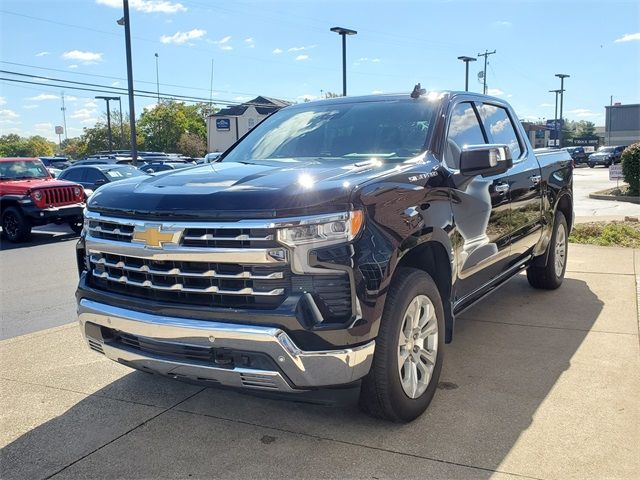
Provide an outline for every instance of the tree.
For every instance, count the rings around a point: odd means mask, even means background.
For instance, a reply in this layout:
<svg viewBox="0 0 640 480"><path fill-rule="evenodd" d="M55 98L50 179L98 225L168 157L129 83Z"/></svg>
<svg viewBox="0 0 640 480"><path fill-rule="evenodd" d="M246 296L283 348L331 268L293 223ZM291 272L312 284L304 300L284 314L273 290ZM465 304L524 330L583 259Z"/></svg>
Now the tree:
<svg viewBox="0 0 640 480"><path fill-rule="evenodd" d="M577 121L576 130L576 137L595 137L595 124L592 122L583 120L578 122Z"/></svg>
<svg viewBox="0 0 640 480"><path fill-rule="evenodd" d="M79 137L72 138L68 138L62 142L62 153L67 157L73 159L77 159L84 158L87 154L87 146L85 142Z"/></svg>
<svg viewBox="0 0 640 480"><path fill-rule="evenodd" d="M172 101L164 101L154 107L143 112L138 123L138 128L145 139L145 147L150 150L173 152L179 149L178 144L183 134L190 133L206 141L206 134L205 113L208 109L208 104L187 105L183 103Z"/></svg>
<svg viewBox="0 0 640 480"><path fill-rule="evenodd" d="M177 147L178 152L190 157L201 157L205 153L206 149L206 142L201 136L191 133L183 133L179 139Z"/></svg>
<svg viewBox="0 0 640 480"><path fill-rule="evenodd" d="M80 151L82 156L89 155L102 151L109 151L108 132L106 117L102 117L93 127L85 127L82 135L79 140L85 146ZM129 117L125 116L123 120L123 131L124 135L121 136L119 112L114 112L111 117L112 137L113 150L122 149L130 149L130 132ZM137 144L139 148L144 146L144 137L141 133L137 132Z"/></svg>
<svg viewBox="0 0 640 480"><path fill-rule="evenodd" d="M622 160L622 169L625 181L629 184L629 195L635 196L640 195L640 143L635 143L625 149L621 156Z"/></svg>
<svg viewBox="0 0 640 480"><path fill-rule="evenodd" d="M22 137L16 134L9 134L0 137L0 156L11 157L32 157L49 156L53 155L56 149L56 144L41 136Z"/></svg>

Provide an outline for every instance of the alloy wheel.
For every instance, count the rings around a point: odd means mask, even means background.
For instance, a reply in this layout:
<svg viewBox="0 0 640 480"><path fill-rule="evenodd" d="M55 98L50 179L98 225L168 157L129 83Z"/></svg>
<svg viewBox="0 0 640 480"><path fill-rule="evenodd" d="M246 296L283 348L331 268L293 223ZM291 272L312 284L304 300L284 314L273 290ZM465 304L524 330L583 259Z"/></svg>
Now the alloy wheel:
<svg viewBox="0 0 640 480"><path fill-rule="evenodd" d="M566 235L566 231L563 223L558 224L558 229L556 233L555 252L555 260L554 267L556 276L558 277L562 276L563 271L566 259L567 240Z"/></svg>

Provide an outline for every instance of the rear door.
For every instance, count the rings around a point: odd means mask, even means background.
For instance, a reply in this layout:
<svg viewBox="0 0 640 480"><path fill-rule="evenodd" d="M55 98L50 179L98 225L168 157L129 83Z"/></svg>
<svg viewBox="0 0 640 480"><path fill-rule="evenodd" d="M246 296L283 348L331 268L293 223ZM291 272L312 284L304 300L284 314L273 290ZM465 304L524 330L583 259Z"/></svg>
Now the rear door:
<svg viewBox="0 0 640 480"><path fill-rule="evenodd" d="M470 295L490 282L505 270L509 253L509 235L510 212L508 194L508 184L505 180L505 174L489 176L466 176L459 173L459 161L460 153L465 145L479 145L489 143L488 138L481 125L477 106L474 102L464 101L452 106L443 154L444 162L452 173L451 177L454 187L451 191L451 201L454 218L460 237L456 241L457 279L455 289L455 300L459 301Z"/></svg>
<svg viewBox="0 0 640 480"><path fill-rule="evenodd" d="M541 169L535 156L525 141L520 135L516 120L505 106L488 102L479 107L480 115L486 132L491 143L504 144L509 146L513 160L513 165L507 172L503 180L508 186L508 196L510 201L511 215L508 227L511 246L509 266L518 262L529 253L542 236L542 186Z"/></svg>

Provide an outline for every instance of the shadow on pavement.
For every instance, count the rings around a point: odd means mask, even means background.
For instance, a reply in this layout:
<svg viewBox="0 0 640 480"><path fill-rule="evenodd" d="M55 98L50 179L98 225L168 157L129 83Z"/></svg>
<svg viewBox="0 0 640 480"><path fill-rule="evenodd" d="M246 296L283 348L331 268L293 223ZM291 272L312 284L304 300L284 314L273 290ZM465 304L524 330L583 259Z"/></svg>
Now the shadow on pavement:
<svg viewBox="0 0 640 480"><path fill-rule="evenodd" d="M2 234L0 237L0 251L4 251L48 244L58 243L79 238L79 235L72 232L66 233L33 230L30 238L28 241L20 243L15 243L9 242Z"/></svg>
<svg viewBox="0 0 640 480"><path fill-rule="evenodd" d="M149 378L160 383L168 381L134 371L71 406L67 411L16 439L1 450L2 478L43 478L69 466L61 476L127 478L180 477L297 477L301 471L307 477L363 477L374 466L380 477L399 475L408 478L489 478L501 465L523 432L530 427L534 414L562 376L602 310L603 304L584 281L566 278L566 286L554 292L528 290L526 302L534 309L537 302L556 302L558 328L508 323L515 310L513 295L525 290L522 275L478 305L491 306L492 318L475 318L473 308L459 321L453 343L446 348L445 364L438 392L427 413L409 425L400 425L369 418L357 410L357 389L314 392L286 399L208 388L201 391L181 383L182 398L172 403L172 410L119 400L123 391L149 388ZM555 465L541 466L540 455L530 455L515 469L502 465L508 472L537 477ZM562 328L562 321L580 303L580 328ZM542 453L555 444L552 431L536 448ZM402 470L388 470L395 464L405 465ZM569 298L562 294L563 289L573 292Z"/></svg>

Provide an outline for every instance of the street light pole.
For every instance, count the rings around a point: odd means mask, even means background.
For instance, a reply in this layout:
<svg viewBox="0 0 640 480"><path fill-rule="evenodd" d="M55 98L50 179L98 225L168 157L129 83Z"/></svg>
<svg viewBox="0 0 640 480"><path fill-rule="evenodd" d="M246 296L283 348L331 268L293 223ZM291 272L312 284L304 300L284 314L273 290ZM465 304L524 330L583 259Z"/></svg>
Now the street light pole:
<svg viewBox="0 0 640 480"><path fill-rule="evenodd" d="M124 139L123 119L122 106L121 101L121 97L118 97L119 106L120 126L120 148L123 149L125 144Z"/></svg>
<svg viewBox="0 0 640 480"><path fill-rule="evenodd" d="M558 142L558 122L557 118L558 114L558 94L562 91L560 90L549 90L550 93L555 93L555 103L554 124L554 131L555 133L554 138L555 136L554 142Z"/></svg>
<svg viewBox="0 0 640 480"><path fill-rule="evenodd" d="M129 4L128 0L123 0L123 4L124 16L117 23L124 26L125 30L125 44L126 50L127 72L130 122L130 134L131 142L132 164L137 167L137 150L136 137L135 114L134 89L133 82L132 60L131 47L130 21L129 10Z"/></svg>
<svg viewBox="0 0 640 480"><path fill-rule="evenodd" d="M98 99L105 100L106 104L107 112L107 119L108 135L109 149L109 153L112 153L113 148L111 124L110 113L110 106L109 102L112 100L119 100L119 97L96 96L95 98Z"/></svg>
<svg viewBox="0 0 640 480"><path fill-rule="evenodd" d="M560 78L561 82L560 91L560 114L561 126L559 136L559 148L562 148L562 135L563 113L563 109L564 85L564 79L570 77L568 74L555 74L556 77Z"/></svg>
<svg viewBox="0 0 640 480"><path fill-rule="evenodd" d="M465 91L468 91L469 75L469 63L477 60L477 59L473 57L463 56L456 57L465 63Z"/></svg>
<svg viewBox="0 0 640 480"><path fill-rule="evenodd" d="M346 64L346 35L356 35L357 31L341 27L334 27L329 30L338 34L342 37L342 59L343 81L343 96L347 96L347 87Z"/></svg>
<svg viewBox="0 0 640 480"><path fill-rule="evenodd" d="M160 102L159 83L159 71L158 60L159 56L158 53L155 53L156 70L157 88L157 99L158 105Z"/></svg>
<svg viewBox="0 0 640 480"><path fill-rule="evenodd" d="M487 86L486 82L487 74L486 70L487 68L487 62L488 56L496 53L496 50L492 51L493 52L489 52L486 49L484 54L478 54L478 57L484 57L484 61L483 80L483 94L487 95Z"/></svg>

